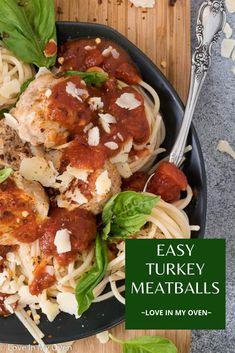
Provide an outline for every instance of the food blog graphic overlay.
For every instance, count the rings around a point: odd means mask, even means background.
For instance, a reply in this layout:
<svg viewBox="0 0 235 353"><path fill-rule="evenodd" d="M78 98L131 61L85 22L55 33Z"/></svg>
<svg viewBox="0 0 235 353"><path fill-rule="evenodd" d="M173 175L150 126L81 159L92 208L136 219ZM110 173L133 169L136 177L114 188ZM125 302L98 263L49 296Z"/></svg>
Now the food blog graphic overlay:
<svg viewBox="0 0 235 353"><path fill-rule="evenodd" d="M151 239L126 240L126 329L225 329L225 239L189 239L185 240Z"/></svg>

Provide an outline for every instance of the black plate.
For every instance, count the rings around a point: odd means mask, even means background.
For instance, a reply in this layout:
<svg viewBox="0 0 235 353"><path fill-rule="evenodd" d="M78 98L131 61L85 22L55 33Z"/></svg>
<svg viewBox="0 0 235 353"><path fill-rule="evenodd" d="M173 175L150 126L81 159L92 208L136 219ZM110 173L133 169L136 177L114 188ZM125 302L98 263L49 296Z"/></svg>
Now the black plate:
<svg viewBox="0 0 235 353"><path fill-rule="evenodd" d="M58 22L57 27L58 37L60 44L69 39L84 37L104 37L112 40L116 42L127 50L139 68L144 80L152 86L159 93L161 104L161 111L166 125L167 133L166 139L164 145L169 151L176 138L181 122L184 110L183 104L173 88L155 65L135 46L124 37L116 31L106 26L96 24L64 22ZM90 336L114 326L124 320L124 306L115 299L112 298L107 301L95 304L78 320L71 316L66 314L60 314L53 323L48 322L45 316L42 318L40 328L45 334L44 343L55 343L74 340ZM184 170L188 177L190 184L196 192L197 197L188 209L188 212L191 224L198 224L201 228L199 232L192 235L195 237L203 237L205 228L206 214L206 177L203 157L197 135L193 126L189 136L188 143L193 146L192 152L187 155L187 160L184 166ZM30 344L34 340L15 316L0 319L0 342L16 344ZM52 339L47 336L52 334Z"/></svg>

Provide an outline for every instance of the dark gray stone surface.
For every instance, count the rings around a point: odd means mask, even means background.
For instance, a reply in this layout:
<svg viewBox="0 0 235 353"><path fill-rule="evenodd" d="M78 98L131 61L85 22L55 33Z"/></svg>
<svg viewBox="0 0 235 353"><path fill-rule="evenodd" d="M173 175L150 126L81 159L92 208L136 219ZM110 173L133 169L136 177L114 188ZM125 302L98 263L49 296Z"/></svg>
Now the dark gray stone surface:
<svg viewBox="0 0 235 353"><path fill-rule="evenodd" d="M208 189L208 205L206 238L225 238L227 242L227 326L226 330L209 331L193 331L191 353L235 353L235 244L235 160L226 154L222 154L216 150L217 143L220 139L229 141L235 149L235 75L231 72L235 64L231 59L222 58L220 54L221 41L217 43L213 52L213 64L202 90L197 106L194 118L194 122L201 144L206 166ZM198 10L203 0L191 0L192 30L192 48L196 46L195 27ZM228 14L227 20L234 29L233 38L235 38L235 14ZM216 270L216 258L215 260L215 272Z"/></svg>

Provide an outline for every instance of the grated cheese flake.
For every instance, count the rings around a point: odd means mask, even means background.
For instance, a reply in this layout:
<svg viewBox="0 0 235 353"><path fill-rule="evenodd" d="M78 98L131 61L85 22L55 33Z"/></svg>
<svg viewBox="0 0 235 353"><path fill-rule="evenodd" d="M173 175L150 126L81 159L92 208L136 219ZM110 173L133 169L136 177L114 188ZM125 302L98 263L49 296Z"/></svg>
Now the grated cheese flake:
<svg viewBox="0 0 235 353"><path fill-rule="evenodd" d="M17 120L14 116L9 113L4 113L5 121L5 123L13 129L16 130L18 130L19 126L19 124Z"/></svg>
<svg viewBox="0 0 235 353"><path fill-rule="evenodd" d="M61 229L56 232L56 235L54 241L54 245L56 246L58 255L59 254L64 253L71 251L71 245L70 236L71 232L69 230L65 229Z"/></svg>
<svg viewBox="0 0 235 353"><path fill-rule="evenodd" d="M100 134L99 129L98 127L94 127L88 131L88 144L91 146L95 146L99 145L100 139Z"/></svg>
<svg viewBox="0 0 235 353"><path fill-rule="evenodd" d="M91 97L88 102L89 106L92 111L95 111L99 109L102 109L104 106L103 101L102 103L101 97Z"/></svg>
<svg viewBox="0 0 235 353"><path fill-rule="evenodd" d="M227 39L223 39L221 47L221 55L226 58L230 58L233 50L235 46L235 39L229 39L225 38Z"/></svg>
<svg viewBox="0 0 235 353"><path fill-rule="evenodd" d="M76 86L73 82L67 82L66 89L66 93L77 99L82 102L82 96L85 99L89 96L88 91L84 89L78 88Z"/></svg>
<svg viewBox="0 0 235 353"><path fill-rule="evenodd" d="M45 92L46 99L47 98L49 98L51 96L52 92L52 90L51 89L47 89Z"/></svg>
<svg viewBox="0 0 235 353"><path fill-rule="evenodd" d="M228 141L224 140L220 140L217 146L217 150L221 152L222 153L226 153L230 155L234 160L235 158L235 151L229 143Z"/></svg>
<svg viewBox="0 0 235 353"><path fill-rule="evenodd" d="M77 312L78 310L77 306L78 306L75 296L73 293L63 292L65 293L58 293L57 297L57 301L59 305L60 310L71 315L73 315L77 318L79 318L80 317Z"/></svg>
<svg viewBox="0 0 235 353"><path fill-rule="evenodd" d="M155 0L128 0L136 7L149 8L153 8L155 4Z"/></svg>
<svg viewBox="0 0 235 353"><path fill-rule="evenodd" d="M231 13L235 12L235 1L233 0L226 0L226 6L229 12Z"/></svg>
<svg viewBox="0 0 235 353"><path fill-rule="evenodd" d="M95 182L96 187L96 191L98 195L102 195L106 194L110 191L111 187L111 181L109 177L107 169L100 174L96 180L96 184Z"/></svg>
<svg viewBox="0 0 235 353"><path fill-rule="evenodd" d="M231 38L233 31L231 27L228 23L226 23L224 28L223 31L225 34L227 39Z"/></svg>
<svg viewBox="0 0 235 353"><path fill-rule="evenodd" d="M103 144L105 145L105 146L111 150L117 150L118 148L118 144L116 142L110 141Z"/></svg>
<svg viewBox="0 0 235 353"><path fill-rule="evenodd" d="M98 114L100 118L101 119L99 119L102 126L105 132L109 133L111 132L110 125L110 124L114 124L117 123L116 118L110 114L106 113L108 114Z"/></svg>
<svg viewBox="0 0 235 353"><path fill-rule="evenodd" d="M101 344L106 344L109 340L109 332L107 331L103 331L105 332L102 332L96 335L96 337L99 341Z"/></svg>
<svg viewBox="0 0 235 353"><path fill-rule="evenodd" d="M126 109L131 110L135 109L141 105L141 102L134 97L136 96L132 93L123 93L116 101L115 103L120 107Z"/></svg>
<svg viewBox="0 0 235 353"><path fill-rule="evenodd" d="M110 45L109 47L103 50L102 54L104 57L108 57L111 53L113 49L112 45L111 47Z"/></svg>

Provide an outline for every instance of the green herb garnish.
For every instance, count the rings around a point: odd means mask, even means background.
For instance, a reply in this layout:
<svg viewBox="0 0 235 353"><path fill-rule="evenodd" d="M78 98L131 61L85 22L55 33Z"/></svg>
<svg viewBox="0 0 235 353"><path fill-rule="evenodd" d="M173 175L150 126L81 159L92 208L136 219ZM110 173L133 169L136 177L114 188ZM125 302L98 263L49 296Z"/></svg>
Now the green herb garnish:
<svg viewBox="0 0 235 353"><path fill-rule="evenodd" d="M113 196L107 203L103 209L102 218L103 226L104 226L102 234L104 239L115 240L125 239L134 234L138 231L144 226L147 221L147 217L151 214L152 208L157 204L161 197L156 196L152 196L141 193L130 191L126 191Z"/></svg>
<svg viewBox="0 0 235 353"><path fill-rule="evenodd" d="M136 339L129 340L123 341L125 340L120 340L114 337L110 334L110 338L115 342L121 344L123 353L177 353L178 351L175 345L168 339L156 336L145 336L134 338Z"/></svg>
<svg viewBox="0 0 235 353"><path fill-rule="evenodd" d="M61 75L66 76L78 76L85 81L86 84L94 85L98 87L108 80L108 74L104 72L94 72L96 71L90 72L72 71L66 71Z"/></svg>
<svg viewBox="0 0 235 353"><path fill-rule="evenodd" d="M10 176L13 171L11 168L3 168L5 169L1 169L0 172L0 183L2 183Z"/></svg>
<svg viewBox="0 0 235 353"><path fill-rule="evenodd" d="M49 57L45 50L49 43L56 42L56 33L55 20L54 1L52 0L25 0L18 1L16 0L1 0L0 9L0 36L4 45L25 63L34 64L39 67L46 67L48 68L54 65L56 60L56 52L51 53Z"/></svg>
<svg viewBox="0 0 235 353"><path fill-rule="evenodd" d="M103 278L106 272L108 260L107 259L107 244L98 233L96 240L95 262L89 271L83 274L81 278L78 282L76 288L76 297L78 304L78 314L81 315L89 308L94 298L93 290L97 285Z"/></svg>

